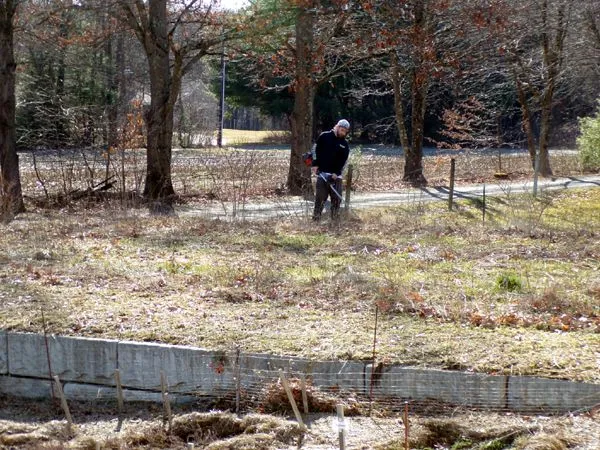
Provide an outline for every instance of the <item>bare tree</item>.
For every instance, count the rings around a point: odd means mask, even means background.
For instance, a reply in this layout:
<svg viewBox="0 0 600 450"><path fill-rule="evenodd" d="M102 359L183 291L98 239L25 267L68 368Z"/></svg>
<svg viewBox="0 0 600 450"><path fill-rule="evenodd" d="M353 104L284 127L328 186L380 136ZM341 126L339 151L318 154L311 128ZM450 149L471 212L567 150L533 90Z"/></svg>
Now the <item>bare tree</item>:
<svg viewBox="0 0 600 450"><path fill-rule="evenodd" d="M0 194L4 199L5 213L10 217L25 210L22 194L18 158L16 150L15 123L15 77L16 65L14 55L14 20L19 2L15 0L0 1L0 167L1 171L0 182Z"/></svg>
<svg viewBox="0 0 600 450"><path fill-rule="evenodd" d="M470 35L467 30L472 31L473 18L471 14L477 7L473 1L443 0L405 0L401 2L390 0L372 1L368 9L374 25L379 31L377 37L377 45L387 49L390 56L389 70L394 99L395 119L405 157L404 180L415 185L427 184L422 165L426 112L431 102L431 88L437 80L449 78L455 73L465 69L468 65L470 52L477 43L478 34ZM404 105L410 105L409 110Z"/></svg>
<svg viewBox="0 0 600 450"><path fill-rule="evenodd" d="M292 135L290 158L287 183L291 195L308 195L312 189L310 182L310 169L302 163L301 154L309 150L314 136L314 108L315 96L320 86L332 81L358 62L364 60L376 50L375 46L368 46L368 40L358 39L360 24L357 4L348 0L326 2L315 0L276 0L262 4L261 19L255 26L262 27L262 33L257 33L255 41L249 43L248 58L242 63L250 83L264 91L289 92L293 97L293 106L290 119ZM364 26L359 32L365 33Z"/></svg>
<svg viewBox="0 0 600 450"><path fill-rule="evenodd" d="M151 208L158 213L172 213L172 200L175 194L171 176L172 143L174 107L181 89L182 78L203 56L219 53L224 40L231 39L237 31L233 25L229 27L225 21L228 16L221 12L212 11L218 0L201 1L195 0L178 1L156 0L114 0L113 14L127 25L135 34L144 49L148 63L151 96L150 105L145 114L145 120L147 128L147 168L145 181L144 196L151 201Z"/></svg>
<svg viewBox="0 0 600 450"><path fill-rule="evenodd" d="M348 50L347 36L342 32L350 13L344 6L345 1L339 2L340 6L336 7L322 6L320 1L312 0L308 2L301 0L292 0L292 6L295 6L295 31L293 43L293 58L295 69L291 78L294 95L294 104L291 119L292 140L287 184L291 195L309 195L312 191L310 180L310 169L303 164L301 157L302 153L309 150L313 136L314 104L315 96L318 86L333 78L358 59L362 58L360 49L352 54Z"/></svg>
<svg viewBox="0 0 600 450"><path fill-rule="evenodd" d="M551 176L552 172L548 150L552 112L556 90L563 74L565 57L565 41L570 29L573 10L575 4L574 0L530 0L513 4L510 16L513 23L507 36L507 48L522 113L523 128L527 137L527 145L533 167L537 165L540 176ZM539 138L536 139L536 128L534 120L539 109Z"/></svg>

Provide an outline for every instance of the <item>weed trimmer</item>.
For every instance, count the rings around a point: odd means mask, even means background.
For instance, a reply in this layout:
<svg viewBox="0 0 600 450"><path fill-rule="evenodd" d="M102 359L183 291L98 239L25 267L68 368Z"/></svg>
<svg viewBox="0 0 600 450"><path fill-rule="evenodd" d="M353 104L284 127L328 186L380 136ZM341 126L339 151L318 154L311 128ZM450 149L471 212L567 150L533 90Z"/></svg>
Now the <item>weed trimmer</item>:
<svg viewBox="0 0 600 450"><path fill-rule="evenodd" d="M325 181L328 185L329 189L338 197L340 201L343 201L343 199L340 193L333 187L333 183L330 181L328 179L323 172L319 172L319 177ZM331 176L331 174L327 174L330 176Z"/></svg>

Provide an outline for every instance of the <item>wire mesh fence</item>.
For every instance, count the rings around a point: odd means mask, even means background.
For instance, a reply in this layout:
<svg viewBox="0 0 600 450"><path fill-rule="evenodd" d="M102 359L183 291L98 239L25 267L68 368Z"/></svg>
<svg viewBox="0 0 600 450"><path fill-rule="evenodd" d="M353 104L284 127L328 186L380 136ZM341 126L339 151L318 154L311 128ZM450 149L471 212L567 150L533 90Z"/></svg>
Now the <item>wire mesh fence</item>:
<svg viewBox="0 0 600 450"><path fill-rule="evenodd" d="M170 387L171 393L190 394L239 411L291 412L292 408L284 389L283 378L287 382L299 409L307 413L325 412L334 413L337 404L344 403L348 415L364 414L373 409L390 412L402 412L408 403L414 411L448 411L458 409L464 410L553 414L592 410L600 405L600 385L543 378L480 374L442 370L435 370L353 361L336 361L316 362L295 358L286 359L231 353L225 353L210 364L214 376L200 387L182 384Z"/></svg>
<svg viewBox="0 0 600 450"><path fill-rule="evenodd" d="M240 209L252 198L277 198L285 194L289 163L289 149L249 148L176 150L173 152L171 169L173 185L181 202L191 201L212 204L223 202L235 202ZM70 199L84 193L96 193L102 188L114 194L129 197L142 194L146 165L146 156L143 149L131 149L110 153L103 149L34 150L20 153L21 175L24 195L31 198ZM456 179L471 182L494 180L498 174L505 174L508 178L533 176L528 155L524 153L464 152L452 154L434 152L423 159L424 174L431 186L448 184L451 160L456 159ZM400 154L358 152L351 162L354 168L352 188L357 192L387 191L403 186L404 157ZM575 152L553 155L556 176L569 176L581 172ZM498 178L497 183L503 183L504 178Z"/></svg>

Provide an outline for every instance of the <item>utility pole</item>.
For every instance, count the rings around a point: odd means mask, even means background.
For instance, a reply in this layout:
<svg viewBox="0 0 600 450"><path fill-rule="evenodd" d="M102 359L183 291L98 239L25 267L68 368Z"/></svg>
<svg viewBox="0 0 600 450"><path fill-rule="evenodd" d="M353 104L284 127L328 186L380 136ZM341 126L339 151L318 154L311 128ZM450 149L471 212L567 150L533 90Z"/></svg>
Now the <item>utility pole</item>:
<svg viewBox="0 0 600 450"><path fill-rule="evenodd" d="M226 71L225 48L225 44L223 41L223 45L221 55L221 91L219 107L219 122L217 140L217 144L220 149L222 147L223 133L224 118L225 100L225 91Z"/></svg>

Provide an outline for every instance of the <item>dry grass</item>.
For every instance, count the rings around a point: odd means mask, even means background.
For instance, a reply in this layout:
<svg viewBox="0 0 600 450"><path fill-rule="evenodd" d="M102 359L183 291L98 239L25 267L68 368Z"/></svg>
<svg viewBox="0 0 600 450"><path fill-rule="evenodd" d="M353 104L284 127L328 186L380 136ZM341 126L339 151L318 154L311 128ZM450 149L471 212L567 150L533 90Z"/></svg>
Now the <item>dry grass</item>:
<svg viewBox="0 0 600 450"><path fill-rule="evenodd" d="M224 141L227 145L248 144L284 144L289 143L291 137L289 132L285 131L259 131L249 130L223 129L223 135Z"/></svg>
<svg viewBox="0 0 600 450"><path fill-rule="evenodd" d="M336 229L310 224L302 220L267 223L226 223L199 218L155 218L135 210L122 211L104 203L86 208L59 211L35 208L2 228L3 239L0 248L0 328L11 330L42 332L41 311L45 313L47 330L52 333L186 344L216 349L264 352L318 358L367 359L371 358L375 307L379 307L378 354L383 361L481 372L538 375L598 382L600 378L596 354L600 314L596 287L600 282L599 269L600 191L595 189L559 192L539 211L531 211L532 200L501 198L490 204L488 220L484 225L477 208L465 202L452 214L442 205L421 205L365 211ZM520 280L521 291L504 290L496 280L508 273Z"/></svg>
<svg viewBox="0 0 600 450"><path fill-rule="evenodd" d="M480 372L537 375L600 383L597 356L600 326L600 190L563 191L540 199L507 194L489 202L487 222L482 224L480 206L462 201L451 214L441 205L412 204L405 207L364 211L335 228L310 224L301 219L268 223L227 223L200 218L157 218L109 201L86 203L58 202L59 207L37 207L29 200L29 212L0 227L0 329L41 332L43 310L49 333L190 344L213 349L265 352L318 358L367 359L371 358L375 307L379 310L377 355L381 361ZM262 416L238 417L216 413L177 416L172 434L165 433L159 418L145 423L143 430L135 420L121 435L114 435L114 420L78 424L75 439L65 434L63 423L41 420L42 425L0 422L0 445L27 448L184 448L188 439L208 448L295 448L299 429L290 422ZM411 448L475 444L504 449L508 443L522 449L592 448L598 440L598 419L586 416L551 419L456 414L448 418L412 417ZM281 151L256 154L234 150L187 154L173 166L177 188L191 207L202 207L209 193L220 200L245 201L239 195L246 180L245 197L278 195L288 161ZM401 159L373 157L358 161L357 186L359 190L400 189ZM396 417L384 426L359 417L352 419L362 448L402 448L401 424ZM463 157L457 163L459 182L493 180L494 164L489 158ZM316 448L337 445L328 419L314 421L306 441ZM448 157L426 158L426 175L432 184L446 184ZM263 410L278 411L287 401L279 385L267 387ZM503 167L513 179L530 174L527 161L517 158L503 161ZM54 192L62 192L58 166L46 165L41 169ZM313 408L328 412L335 400L309 388ZM577 175L578 167L568 155L554 166L557 175ZM35 179L25 172L26 195L40 197ZM67 186L86 185L80 173L74 173ZM521 288L512 290L497 280L514 280ZM24 408L30 420L35 407ZM267 162L273 171L259 170Z"/></svg>
<svg viewBox="0 0 600 450"><path fill-rule="evenodd" d="M261 400L258 408L261 412L270 413L285 413L291 416L293 411L284 388L278 381L265 386L260 396ZM322 391L307 382L305 388L308 410L312 413L335 413L337 405L341 402L339 396L332 395ZM355 399L346 399L344 407L344 413L346 417L358 415L367 412L367 407ZM303 405L302 392L301 384L299 379L292 378L288 380L291 392L297 405Z"/></svg>
<svg viewBox="0 0 600 450"><path fill-rule="evenodd" d="M232 413L215 411L204 413L190 412L188 407L174 405L173 426L169 432L163 423L160 408L152 405L129 404L118 422L114 408L95 403L70 402L75 424L72 434L65 433L66 422L52 419L61 416L58 406L45 402L0 397L0 447L19 449L116 449L185 449L190 442L197 448L220 449L314 449L337 448L337 432L332 426L335 422L335 414L313 414L304 417L308 428L305 432L296 423L274 415L250 414L239 417ZM458 408L446 413L433 411L428 414L409 411L409 434L410 448L484 449L559 450L566 448L581 450L595 449L600 439L599 417L588 415L571 415L563 417L538 417L480 412L474 413ZM384 450L403 449L405 427L402 418L395 414L377 415L370 417L355 416L347 418L347 448L359 448Z"/></svg>
<svg viewBox="0 0 600 450"><path fill-rule="evenodd" d="M268 449L292 446L303 438L304 432L298 424L275 416L252 414L239 418L235 414L220 412L191 413L175 416L171 430L166 430L159 420L148 420L140 426L130 426L120 433L115 433L114 425L97 418L94 425L83 423L76 427L74 433L70 435L65 432L65 423L54 421L42 423L23 423L11 421L0 421L0 447L5 448L67 449L91 450L102 449L137 449L141 448L158 449L185 449L190 441L201 448L238 450L247 449Z"/></svg>
<svg viewBox="0 0 600 450"><path fill-rule="evenodd" d="M101 197L92 202L61 201L48 208L47 202L28 201L29 212L0 227L0 325L1 329L41 332L43 310L49 333L166 342L229 350L238 344L242 351L295 355L313 358L371 359L375 307L380 311L377 355L386 362L497 373L538 375L600 382L596 352L599 340L600 194L598 189L561 191L537 197L507 193L488 201L486 223L482 223L481 204L459 201L456 210L448 213L445 205L415 202L404 207L360 211L337 228L325 224L316 226L302 219L262 223L227 223L200 217L158 218ZM279 195L288 162L284 151L186 150L174 159L174 176L186 208L202 210L207 202L232 200L240 209L248 198ZM356 161L357 190L401 189L402 159L365 156ZM36 166L49 191L60 192L63 186L85 185L85 170L65 172L65 162L47 161ZM457 156L458 182L492 180L497 161L473 155ZM448 156L424 158L426 175L432 183L446 183ZM513 178L531 174L527 157L504 157L502 167ZM564 154L553 158L556 175L578 174L574 155ZM24 169L22 177L29 200L40 190L37 176Z"/></svg>

